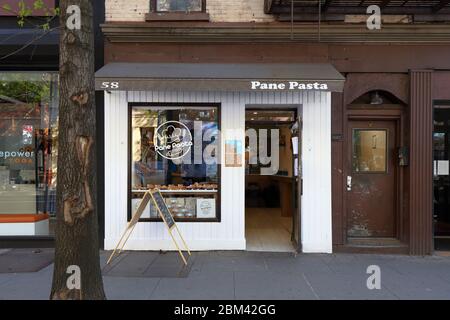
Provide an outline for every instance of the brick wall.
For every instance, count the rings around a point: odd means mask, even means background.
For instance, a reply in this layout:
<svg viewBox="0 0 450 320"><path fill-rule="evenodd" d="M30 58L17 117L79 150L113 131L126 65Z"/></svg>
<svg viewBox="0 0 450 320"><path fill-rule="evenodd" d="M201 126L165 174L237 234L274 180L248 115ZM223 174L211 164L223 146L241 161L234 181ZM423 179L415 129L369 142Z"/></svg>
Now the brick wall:
<svg viewBox="0 0 450 320"><path fill-rule="evenodd" d="M106 21L145 21L145 15L149 10L149 6L150 0L106 0L105 3L106 18L105 16Z"/></svg>
<svg viewBox="0 0 450 320"><path fill-rule="evenodd" d="M216 22L269 22L274 20L273 16L264 14L264 0L207 0L207 10L210 15L211 21Z"/></svg>
<svg viewBox="0 0 450 320"><path fill-rule="evenodd" d="M210 15L210 20L213 22L269 22L274 20L273 16L264 14L264 0L207 0L207 11ZM145 13L149 12L150 4L150 0L106 0L106 21L145 21Z"/></svg>

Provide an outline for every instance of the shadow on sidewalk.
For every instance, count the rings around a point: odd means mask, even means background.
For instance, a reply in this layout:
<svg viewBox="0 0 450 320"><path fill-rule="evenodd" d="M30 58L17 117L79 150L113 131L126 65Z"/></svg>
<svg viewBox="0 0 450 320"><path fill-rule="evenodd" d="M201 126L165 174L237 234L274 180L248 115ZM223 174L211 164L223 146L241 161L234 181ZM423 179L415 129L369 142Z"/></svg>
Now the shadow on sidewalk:
<svg viewBox="0 0 450 320"><path fill-rule="evenodd" d="M8 249L0 251L0 273L24 273L37 272L48 266L53 263L54 259L54 249Z"/></svg>
<svg viewBox="0 0 450 320"><path fill-rule="evenodd" d="M127 277L154 278L187 278L196 259L196 254L194 253L190 256L187 267L185 266L177 252L172 252L134 251L126 251L117 256L111 261L109 265L105 265L102 269L102 273L104 276ZM109 257L110 252L108 252Z"/></svg>

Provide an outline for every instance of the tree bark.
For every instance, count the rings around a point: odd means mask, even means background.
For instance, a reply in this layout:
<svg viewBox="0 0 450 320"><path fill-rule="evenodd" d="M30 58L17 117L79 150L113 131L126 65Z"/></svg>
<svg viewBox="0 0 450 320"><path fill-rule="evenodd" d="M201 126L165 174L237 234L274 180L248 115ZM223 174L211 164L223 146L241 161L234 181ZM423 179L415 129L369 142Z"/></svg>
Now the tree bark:
<svg viewBox="0 0 450 320"><path fill-rule="evenodd" d="M93 10L91 0L60 0L60 80L57 185L57 208L55 238L55 264L50 299L105 299L99 259L98 226L96 198L96 123L94 69L94 49ZM67 20L73 14L67 12L68 5L77 5L81 10L81 30L70 30L66 25ZM70 266L79 266L81 288L77 289L67 285L67 280L72 274L67 272Z"/></svg>

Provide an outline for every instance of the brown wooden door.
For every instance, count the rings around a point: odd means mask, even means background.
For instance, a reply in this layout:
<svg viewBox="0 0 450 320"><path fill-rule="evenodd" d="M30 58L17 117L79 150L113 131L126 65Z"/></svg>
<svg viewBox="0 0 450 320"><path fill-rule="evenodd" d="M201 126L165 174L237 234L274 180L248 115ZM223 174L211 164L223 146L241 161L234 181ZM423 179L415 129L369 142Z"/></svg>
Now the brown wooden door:
<svg viewBox="0 0 450 320"><path fill-rule="evenodd" d="M392 121L349 121L348 141L349 145L347 163L347 192L347 237L396 237L396 176L397 166L396 123Z"/></svg>

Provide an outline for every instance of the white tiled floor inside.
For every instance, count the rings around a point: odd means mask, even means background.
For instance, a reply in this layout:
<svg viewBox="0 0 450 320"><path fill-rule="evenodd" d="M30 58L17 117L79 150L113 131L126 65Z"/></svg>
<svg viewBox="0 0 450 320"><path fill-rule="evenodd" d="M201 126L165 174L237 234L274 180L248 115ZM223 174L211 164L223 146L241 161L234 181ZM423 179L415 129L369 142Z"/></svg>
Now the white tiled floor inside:
<svg viewBox="0 0 450 320"><path fill-rule="evenodd" d="M282 217L280 208L246 208L246 235L247 251L254 251L277 252L293 252L294 250L291 240L292 217Z"/></svg>

